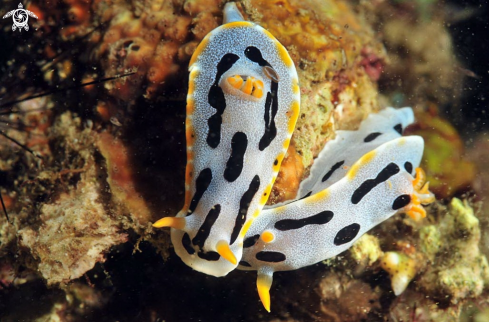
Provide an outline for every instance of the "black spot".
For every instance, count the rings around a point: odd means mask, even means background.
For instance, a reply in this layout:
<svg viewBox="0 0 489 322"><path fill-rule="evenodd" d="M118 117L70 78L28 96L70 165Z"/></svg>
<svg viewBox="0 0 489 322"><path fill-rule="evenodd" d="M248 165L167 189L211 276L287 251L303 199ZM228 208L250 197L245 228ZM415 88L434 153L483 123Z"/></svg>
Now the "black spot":
<svg viewBox="0 0 489 322"><path fill-rule="evenodd" d="M198 252L198 256L202 259L210 261L217 261L220 259L220 255L216 252L211 251L206 253L200 252Z"/></svg>
<svg viewBox="0 0 489 322"><path fill-rule="evenodd" d="M383 133L377 132L375 132L370 134L364 138L364 142L366 143L370 142L374 140Z"/></svg>
<svg viewBox="0 0 489 322"><path fill-rule="evenodd" d="M411 174L412 174L413 169L413 165L409 162L405 162L404 167L407 172Z"/></svg>
<svg viewBox="0 0 489 322"><path fill-rule="evenodd" d="M396 174L400 171L399 167L394 163L390 163L379 173L375 179L369 179L363 182L360 187L355 190L351 198L351 202L354 204L358 204L362 199L364 197L374 188L379 184L387 180L392 176Z"/></svg>
<svg viewBox="0 0 489 322"><path fill-rule="evenodd" d="M249 237L244 240L243 244L243 248L247 248L251 247L255 245L260 236L261 235L256 235Z"/></svg>
<svg viewBox="0 0 489 322"><path fill-rule="evenodd" d="M210 210L199 230L196 235L192 240L192 243L196 246L200 247L200 249L203 249L204 244L206 240L210 233L211 229L218 217L221 209L221 205L217 204Z"/></svg>
<svg viewBox="0 0 489 322"><path fill-rule="evenodd" d="M246 57L252 61L257 63L261 66L271 66L263 57L260 50L258 48L251 46L250 46L246 48L244 52Z"/></svg>
<svg viewBox="0 0 489 322"><path fill-rule="evenodd" d="M230 244L233 244L239 235L240 231L246 220L246 214L247 216L249 206L252 199L258 190L260 185L260 179L258 175L255 175L250 184L248 189L241 198L240 203L240 207L235 221L235 225L232 232L230 240Z"/></svg>
<svg viewBox="0 0 489 322"><path fill-rule="evenodd" d="M261 261L270 262L275 262L273 263L285 261L287 259L286 258L285 254L278 252L271 252L261 251L256 254L256 258Z"/></svg>
<svg viewBox="0 0 489 322"><path fill-rule="evenodd" d="M298 200L300 200L304 199L310 196L311 196L312 192L311 190L310 192L309 192L305 195Z"/></svg>
<svg viewBox="0 0 489 322"><path fill-rule="evenodd" d="M334 239L334 243L337 247L338 246L345 244L353 240L357 235L360 229L360 225L356 223L355 223L341 229L337 234Z"/></svg>
<svg viewBox="0 0 489 322"><path fill-rule="evenodd" d="M246 267L252 267L248 262L244 261L241 261L240 260L239 265Z"/></svg>
<svg viewBox="0 0 489 322"><path fill-rule="evenodd" d="M398 124L393 127L395 131L402 135L403 132L403 128L401 123Z"/></svg>
<svg viewBox="0 0 489 322"><path fill-rule="evenodd" d="M188 211L187 216L193 213L195 210L200 200L204 193L207 189L211 182L212 178L212 172L210 168L207 168L202 170L196 180L196 190L194 195L191 201Z"/></svg>
<svg viewBox="0 0 489 322"><path fill-rule="evenodd" d="M185 249L187 252L187 253L191 255L195 253L195 251L191 244L190 236L186 233L185 233L182 239L182 244Z"/></svg>
<svg viewBox="0 0 489 322"><path fill-rule="evenodd" d="M394 210L397 210L402 208L406 206L411 202L411 198L410 195L404 194L406 195L402 195L396 198L392 206L393 211Z"/></svg>
<svg viewBox="0 0 489 322"><path fill-rule="evenodd" d="M239 56L230 53L223 56L217 65L217 70L216 77L208 93L208 102L212 107L216 109L216 113L208 119L209 132L206 141L211 148L215 148L219 145L221 133L222 115L226 107L225 97L223 91L219 86L219 82L222 75L233 66L233 65L239 58Z"/></svg>
<svg viewBox="0 0 489 322"><path fill-rule="evenodd" d="M312 216L301 219L286 219L280 220L275 223L275 228L281 231L293 230L294 229L299 229L307 225L319 225L328 223L332 219L334 215L332 211L324 211Z"/></svg>
<svg viewBox="0 0 489 322"><path fill-rule="evenodd" d="M333 165L329 171L323 176L322 181L323 182L324 182L330 178L333 173L343 165L345 161L340 161Z"/></svg>
<svg viewBox="0 0 489 322"><path fill-rule="evenodd" d="M246 151L248 142L246 134L242 132L236 132L233 137L231 141L231 153L226 165L224 173L224 177L228 182L232 182L236 180L242 172L244 156Z"/></svg>
<svg viewBox="0 0 489 322"><path fill-rule="evenodd" d="M278 166L278 162L277 158L274 162L275 167L277 164Z"/></svg>
<svg viewBox="0 0 489 322"><path fill-rule="evenodd" d="M265 129L264 133L259 143L259 150L262 151L268 147L276 136L277 132L275 121L275 117L277 113L278 109L278 102L277 98L278 92L278 83L273 81L271 83L271 92L268 92L265 103L265 114L264 112Z"/></svg>

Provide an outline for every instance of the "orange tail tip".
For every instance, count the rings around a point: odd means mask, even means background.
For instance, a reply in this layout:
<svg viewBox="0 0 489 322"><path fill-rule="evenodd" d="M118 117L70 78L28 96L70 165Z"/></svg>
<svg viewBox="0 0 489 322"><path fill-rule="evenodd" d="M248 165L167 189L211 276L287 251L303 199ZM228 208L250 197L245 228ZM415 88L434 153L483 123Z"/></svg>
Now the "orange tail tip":
<svg viewBox="0 0 489 322"><path fill-rule="evenodd" d="M262 274L258 274L257 281L257 288L260 299L265 309L270 313L271 300L270 299L270 289L272 284L273 278L271 275Z"/></svg>
<svg viewBox="0 0 489 322"><path fill-rule="evenodd" d="M231 250L228 242L224 240L222 240L217 243L216 248L217 252L224 258L234 265L237 265L237 260L235 256Z"/></svg>
<svg viewBox="0 0 489 322"><path fill-rule="evenodd" d="M185 228L186 222L185 218L181 217L164 217L153 224L153 227L157 228L168 227L179 229L181 230Z"/></svg>

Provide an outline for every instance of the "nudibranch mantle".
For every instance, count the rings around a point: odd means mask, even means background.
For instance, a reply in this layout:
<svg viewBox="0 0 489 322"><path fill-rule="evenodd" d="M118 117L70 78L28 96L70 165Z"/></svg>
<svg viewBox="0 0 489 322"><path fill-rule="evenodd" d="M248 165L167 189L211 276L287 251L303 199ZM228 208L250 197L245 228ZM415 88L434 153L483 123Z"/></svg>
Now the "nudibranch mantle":
<svg viewBox="0 0 489 322"><path fill-rule="evenodd" d="M245 21L234 3L227 3L224 12L224 24L210 32L198 46L190 61L189 89L187 99L186 135L187 145L186 190L184 207L175 217L166 217L155 223L155 227L172 227L171 237L176 253L190 267L210 275L223 276L235 268L242 255L243 237L253 221L260 213L267 200L290 141L299 112L300 98L297 72L285 48L267 31L254 23Z"/></svg>

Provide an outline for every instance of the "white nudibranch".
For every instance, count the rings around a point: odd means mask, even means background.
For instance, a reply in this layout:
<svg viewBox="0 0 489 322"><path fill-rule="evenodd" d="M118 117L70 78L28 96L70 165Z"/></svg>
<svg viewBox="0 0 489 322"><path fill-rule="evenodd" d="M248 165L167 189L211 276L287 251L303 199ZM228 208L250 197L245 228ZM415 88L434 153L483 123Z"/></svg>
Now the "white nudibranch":
<svg viewBox="0 0 489 322"><path fill-rule="evenodd" d="M294 65L285 48L268 32L256 24L245 21L234 3L227 3L224 9L224 24L208 34L197 48L190 61L189 91L187 98L186 136L187 144L186 190L184 207L176 216L163 218L155 223L153 227L172 227L171 236L176 253L190 267L210 275L224 276L239 265L240 270L258 270L257 286L260 298L265 308L270 312L270 292L273 272L298 269L332 257L346 250L367 231L398 212L405 212L416 220L427 214L422 205L434 201L434 196L428 189L423 171L418 167L423 153L424 143L420 136L401 137L403 130L415 120L411 108L394 109L388 108L365 119L357 131L337 131L335 139L327 143L312 166L309 177L302 182L296 200L263 209L289 144L299 111L300 96L297 74Z"/></svg>
<svg viewBox="0 0 489 322"><path fill-rule="evenodd" d="M244 235L267 201L290 141L299 112L300 100L298 78L294 64L284 47L266 29L245 20L234 3L227 3L224 10L224 24L210 32L202 41L191 58L186 120L187 159L184 207L175 217L166 217L155 223L153 227L172 227L171 237L176 253L188 265L196 270L215 276L223 276L235 268L241 258Z"/></svg>
<svg viewBox="0 0 489 322"><path fill-rule="evenodd" d="M344 177L317 193L294 202L275 208L264 210L251 227L244 241L243 259L240 263L239 269L258 271L257 286L260 298L266 309L270 311L270 290L273 272L292 270L311 265L337 255L347 249L366 232L399 211L409 212L414 207L424 210L420 204L432 202L433 196L425 186L418 184L413 175L414 168L418 166L422 157L424 144L420 136L408 136L391 140L365 154L351 166Z"/></svg>

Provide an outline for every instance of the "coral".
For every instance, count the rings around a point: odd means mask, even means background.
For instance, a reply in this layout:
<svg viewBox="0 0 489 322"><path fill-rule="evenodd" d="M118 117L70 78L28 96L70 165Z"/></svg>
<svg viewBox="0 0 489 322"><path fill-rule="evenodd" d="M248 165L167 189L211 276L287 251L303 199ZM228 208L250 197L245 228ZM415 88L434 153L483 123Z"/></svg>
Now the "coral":
<svg viewBox="0 0 489 322"><path fill-rule="evenodd" d="M454 306L444 307L439 305L439 301L435 300L424 294L415 292L408 289L400 296L397 299L390 308L389 318L394 321L459 321L459 317L461 312L461 306Z"/></svg>
<svg viewBox="0 0 489 322"><path fill-rule="evenodd" d="M181 3L168 1L147 1L143 6L136 1L128 2L117 1L117 6L103 1L93 4L94 20L109 24L108 28L96 37L92 37L92 42L97 45L92 55L96 61L102 59L102 66L105 76L112 76L129 72L135 70L135 74L107 86L111 95L129 103L143 93L149 98L153 98L165 88L170 77L186 72L186 64L198 43L207 33L218 25L214 15L220 14L219 7L222 1L209 1L205 4L201 1L186 1L183 5L183 11L180 10Z"/></svg>
<svg viewBox="0 0 489 322"><path fill-rule="evenodd" d="M323 315L323 319L327 318L334 321L359 321L367 318L375 310L380 308L379 298L379 293L372 289L368 284L358 280L353 280L340 274L330 273L319 282L316 292L320 295L321 299L320 311Z"/></svg>
<svg viewBox="0 0 489 322"><path fill-rule="evenodd" d="M435 259L436 255L440 250L442 246L441 233L437 226L433 225L422 226L419 232L419 238L421 243L420 246L421 251L426 255L432 263Z"/></svg>
<svg viewBox="0 0 489 322"><path fill-rule="evenodd" d="M38 271L49 284L66 282L79 277L92 268L96 262L104 261L104 253L113 245L126 241L126 234L120 232L117 221L109 217L105 211L103 204L97 201L100 197L97 185L85 183L78 184L77 189L61 195L58 200L51 204L45 204L41 209L40 219L43 224L38 232L31 228L24 228L19 231L20 246L28 248L29 252L39 261Z"/></svg>
<svg viewBox="0 0 489 322"><path fill-rule="evenodd" d="M478 220L469 204L458 199L453 198L446 213L436 227L440 232L442 242L437 242L442 244L435 256L434 263L428 266L417 282L418 287L426 292L442 298L449 299L452 303L456 304L467 299L479 296L489 281L489 269L487 258L479 251L479 243L481 234Z"/></svg>
<svg viewBox="0 0 489 322"><path fill-rule="evenodd" d="M118 222L106 212L100 185L97 180L93 180L98 174L93 155L85 152L84 159L85 165L82 169L65 171L66 174L73 173L80 173L80 179L75 188L67 192L61 192L57 198L50 203L45 203L40 210L39 220L41 225L37 227L33 226L20 229L18 233L20 247L25 248L38 262L37 270L49 284L67 282L82 275L93 267L95 263L104 260L104 253L113 245L118 244L127 240L126 234L120 231ZM83 136L88 141L89 129L81 134L76 130L76 121L71 120L69 114L65 114L58 125L68 143L79 144L83 141ZM45 173L44 178L48 179L54 175ZM39 179L43 178L41 173Z"/></svg>
<svg viewBox="0 0 489 322"><path fill-rule="evenodd" d="M378 238L372 235L368 234L364 234L351 248L349 252L352 257L355 261L363 266L370 266L374 264L383 254L382 250L381 250Z"/></svg>

